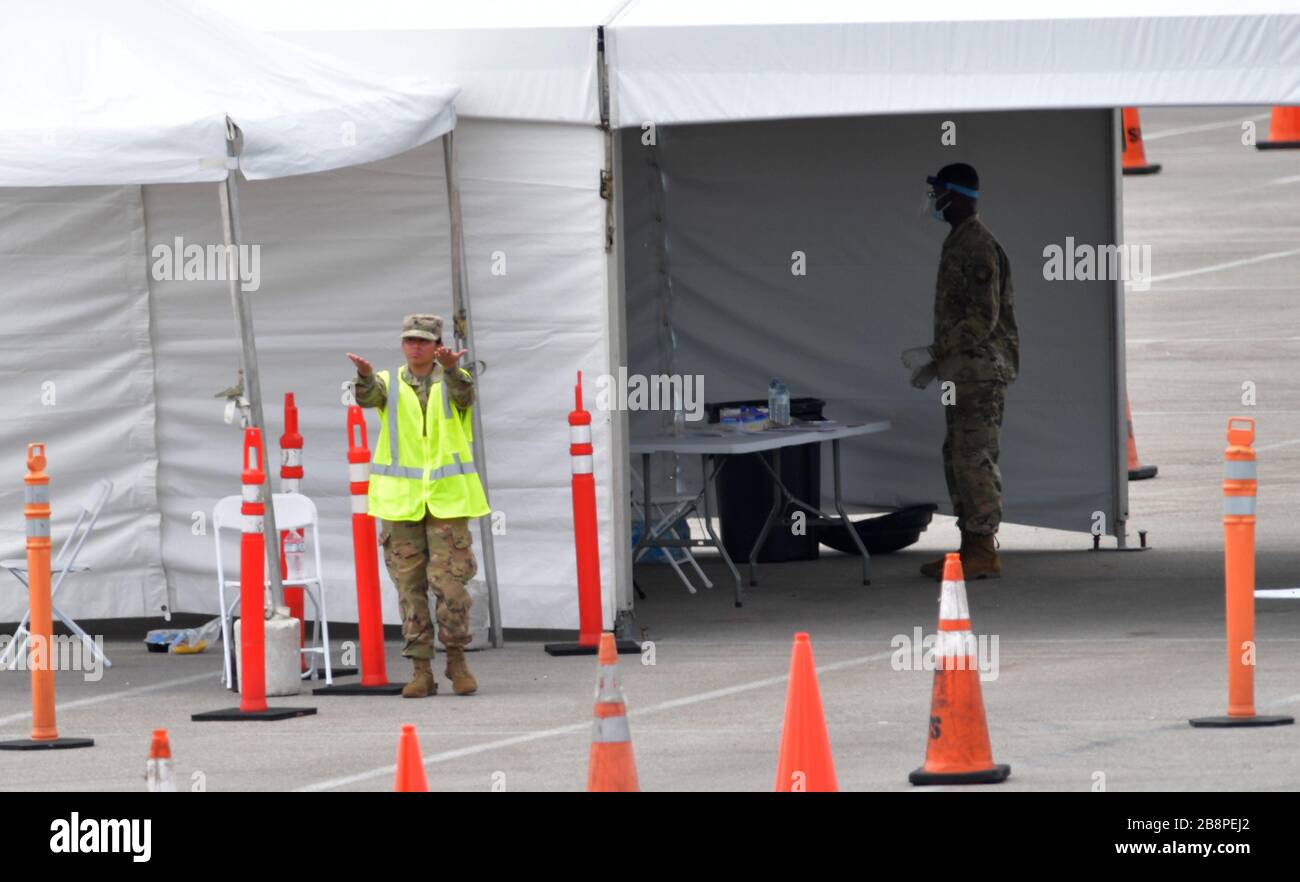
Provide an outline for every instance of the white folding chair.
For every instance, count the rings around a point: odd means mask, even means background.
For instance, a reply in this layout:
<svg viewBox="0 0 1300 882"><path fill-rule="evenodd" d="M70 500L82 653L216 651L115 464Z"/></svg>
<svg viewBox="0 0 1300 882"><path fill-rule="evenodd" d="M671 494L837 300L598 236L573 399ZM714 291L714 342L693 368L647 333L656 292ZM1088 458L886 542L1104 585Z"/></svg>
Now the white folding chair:
<svg viewBox="0 0 1300 882"><path fill-rule="evenodd" d="M310 645L303 647L300 652L309 658L309 669L301 675L307 680L315 675L318 655L322 656L326 685L332 685L332 670L329 651L328 621L321 563L317 509L309 497L296 493L274 493L272 497L277 528L283 531L309 528L315 567L300 578L282 579L284 585L303 586L315 613ZM216 550L217 577L224 656L223 684L229 688L233 682L231 644L231 617L239 602L240 578L227 579L222 544L222 529L239 533L242 527L241 495L223 497L214 507L212 519ZM268 537L267 552L279 554L278 537ZM234 599L227 605L226 588L234 588ZM264 590L269 584L269 578L264 581Z"/></svg>
<svg viewBox="0 0 1300 882"><path fill-rule="evenodd" d="M51 602L53 615L84 641L86 648L107 667L111 667L111 663L85 631L53 602L69 572L89 572L90 566L76 564L76 560L113 488L112 481L102 480L95 484L89 506L83 506L71 530L51 564ZM15 632L14 638L0 655L0 668L14 669L22 651L26 648L29 632L27 626L31 615L28 608ZM6 569L27 589L28 585L27 559L0 560L0 565Z"/></svg>

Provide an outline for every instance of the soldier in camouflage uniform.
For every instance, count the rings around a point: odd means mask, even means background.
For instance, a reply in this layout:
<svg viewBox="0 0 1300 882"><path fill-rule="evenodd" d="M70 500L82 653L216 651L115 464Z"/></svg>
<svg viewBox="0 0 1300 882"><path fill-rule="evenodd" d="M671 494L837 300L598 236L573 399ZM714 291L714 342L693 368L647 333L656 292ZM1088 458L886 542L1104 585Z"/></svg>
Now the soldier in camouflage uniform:
<svg viewBox="0 0 1300 882"><path fill-rule="evenodd" d="M1019 349L1010 265L1004 250L976 213L979 185L977 171L967 164L952 164L927 180L931 186L932 215L949 223L952 229L943 244L936 288L933 345L904 352L904 363L913 370L913 385L923 389L934 378L953 383L954 398L944 398L947 429L943 450L945 477L962 538L960 552L966 579L997 577L1002 572L995 539L1002 517L999 441L1007 386L1019 373ZM941 579L943 559L924 564L922 574Z"/></svg>
<svg viewBox="0 0 1300 882"><path fill-rule="evenodd" d="M389 575L398 592L405 644L402 655L413 659L414 676L402 691L403 697L421 697L438 693L432 670L434 646L428 591L432 590L437 603L438 636L448 652L445 675L451 680L455 694L471 694L478 687L465 662L464 647L470 643L469 613L472 602L465 584L477 573L468 518L438 519L426 510L422 521L381 521L380 541ZM403 320L402 347L407 363L400 371L400 379L416 392L422 412L427 410L432 383L441 381L447 384L448 397L463 411L471 407L475 399L472 377L457 365L465 350L455 352L441 345L442 318L431 315L412 315ZM360 356L347 353L358 369L354 383L356 403L363 407L384 407L388 390L370 362Z"/></svg>

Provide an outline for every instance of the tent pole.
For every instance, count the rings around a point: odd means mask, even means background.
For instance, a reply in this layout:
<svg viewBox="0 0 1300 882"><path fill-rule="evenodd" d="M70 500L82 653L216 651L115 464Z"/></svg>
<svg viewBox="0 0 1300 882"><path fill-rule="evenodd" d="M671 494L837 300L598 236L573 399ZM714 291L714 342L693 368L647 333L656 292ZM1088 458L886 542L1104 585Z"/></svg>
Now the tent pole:
<svg viewBox="0 0 1300 882"><path fill-rule="evenodd" d="M467 349L467 366L475 381L475 402L472 410L473 456L477 471L486 491L488 483L482 415L482 390L476 369L475 352L471 344L472 328L465 261L464 240L459 186L454 149L453 131L448 131L442 138L450 224L454 336L456 348ZM504 645L491 519L491 515L479 520L485 580L488 588L491 647L499 648Z"/></svg>
<svg viewBox="0 0 1300 882"><path fill-rule="evenodd" d="M239 328L245 393L250 405L250 422L252 427L263 429L263 449L259 455L265 458L269 440L265 430L252 316L241 290L239 246L242 238L238 192L238 163L240 131L227 116L227 177L219 186L223 228L226 248L227 270L235 318ZM267 489L264 522L266 541L266 556L273 605L266 612L269 619L284 603L279 554L279 534L275 520L273 496ZM269 489L271 470L265 461L260 466L267 476L267 485Z"/></svg>

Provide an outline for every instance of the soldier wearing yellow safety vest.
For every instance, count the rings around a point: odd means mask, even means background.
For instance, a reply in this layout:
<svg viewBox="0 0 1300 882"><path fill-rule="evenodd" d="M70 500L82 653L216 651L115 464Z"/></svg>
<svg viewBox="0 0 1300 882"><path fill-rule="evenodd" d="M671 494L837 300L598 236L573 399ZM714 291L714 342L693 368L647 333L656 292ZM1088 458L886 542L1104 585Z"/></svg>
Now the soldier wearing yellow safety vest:
<svg viewBox="0 0 1300 882"><path fill-rule="evenodd" d="M411 315L404 318L401 338L406 364L395 372L375 371L370 361L350 352L347 357L356 365L355 396L360 407L379 407L381 427L371 466L368 502L370 514L381 521L380 539L388 572L399 594L405 644L402 655L412 658L414 673L401 695L412 699L437 693L432 667L434 654L433 631L427 592L431 589L437 600L436 620L447 657L445 672L458 696L473 693L478 687L466 664L464 647L470 642L469 615L471 600L466 585L478 569L471 548L470 519L487 515L490 510L473 462L471 416L474 394L473 377L458 365L466 350L455 352L442 345L442 319L434 315Z"/></svg>

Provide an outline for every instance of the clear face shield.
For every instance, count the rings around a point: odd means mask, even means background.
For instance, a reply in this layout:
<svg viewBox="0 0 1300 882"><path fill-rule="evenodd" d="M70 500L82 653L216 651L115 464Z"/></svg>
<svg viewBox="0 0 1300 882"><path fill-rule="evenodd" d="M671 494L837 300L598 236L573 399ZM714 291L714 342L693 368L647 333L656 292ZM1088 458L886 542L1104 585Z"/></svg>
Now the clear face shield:
<svg viewBox="0 0 1300 882"><path fill-rule="evenodd" d="M925 214L937 220L943 220L943 210L950 200L951 196L945 183L933 176L927 176L926 181L926 188L924 192L924 198L919 208L919 213Z"/></svg>
<svg viewBox="0 0 1300 882"><path fill-rule="evenodd" d="M927 184L925 192L925 197L920 208L921 213L926 213L936 220L941 221L945 220L943 212L950 202L954 192L964 194L973 200L978 198L978 191L949 182L941 181L938 177L930 176L926 179Z"/></svg>

